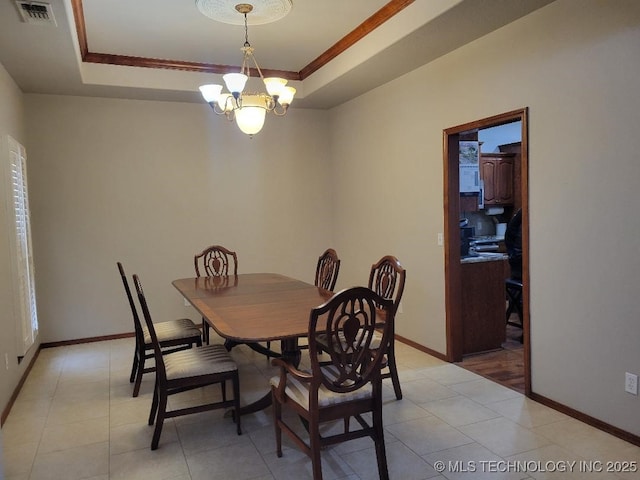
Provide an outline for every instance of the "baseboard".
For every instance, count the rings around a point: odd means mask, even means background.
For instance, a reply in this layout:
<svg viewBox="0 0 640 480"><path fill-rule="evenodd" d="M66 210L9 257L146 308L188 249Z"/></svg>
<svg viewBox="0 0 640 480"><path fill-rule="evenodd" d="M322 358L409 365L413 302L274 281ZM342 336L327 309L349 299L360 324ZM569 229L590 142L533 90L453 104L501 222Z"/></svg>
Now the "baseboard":
<svg viewBox="0 0 640 480"><path fill-rule="evenodd" d="M41 349L41 345L39 345L31 360L25 370L7 404L3 410L0 416L0 428L3 426L10 412L13 405L19 394L21 389L25 382L35 362L39 355Z"/></svg>
<svg viewBox="0 0 640 480"><path fill-rule="evenodd" d="M612 435L640 447L640 436L631 433L614 426L576 410L534 392L531 392L530 398L535 401L567 415L596 428Z"/></svg>
<svg viewBox="0 0 640 480"><path fill-rule="evenodd" d="M90 337L78 339L61 341L55 342L47 342L41 344L41 348L52 348L56 347L72 345L112 340L132 337L136 334L133 332L128 332L126 333L95 337Z"/></svg>
<svg viewBox="0 0 640 480"><path fill-rule="evenodd" d="M564 405L534 392L532 392L528 397L535 401L567 415L580 421L628 442L640 447L640 436L633 434ZM430 349L400 336L396 335L395 339L401 342L444 361L448 361L445 355Z"/></svg>
<svg viewBox="0 0 640 480"><path fill-rule="evenodd" d="M401 336L395 334L395 339L420 351L428 354L439 359L444 361L448 361L445 355L441 353L419 344L413 341Z"/></svg>

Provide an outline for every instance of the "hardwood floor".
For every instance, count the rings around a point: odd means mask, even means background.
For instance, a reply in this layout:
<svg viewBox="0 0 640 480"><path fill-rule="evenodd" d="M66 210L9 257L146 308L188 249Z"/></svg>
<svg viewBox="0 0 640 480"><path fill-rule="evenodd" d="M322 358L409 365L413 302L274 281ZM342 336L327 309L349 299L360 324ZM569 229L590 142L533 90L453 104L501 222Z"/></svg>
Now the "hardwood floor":
<svg viewBox="0 0 640 480"><path fill-rule="evenodd" d="M502 350L467 356L460 362L457 365L519 392L524 394L525 387L524 382L524 362L523 347L520 341L522 334L522 330L516 327L506 325L506 335L507 337Z"/></svg>

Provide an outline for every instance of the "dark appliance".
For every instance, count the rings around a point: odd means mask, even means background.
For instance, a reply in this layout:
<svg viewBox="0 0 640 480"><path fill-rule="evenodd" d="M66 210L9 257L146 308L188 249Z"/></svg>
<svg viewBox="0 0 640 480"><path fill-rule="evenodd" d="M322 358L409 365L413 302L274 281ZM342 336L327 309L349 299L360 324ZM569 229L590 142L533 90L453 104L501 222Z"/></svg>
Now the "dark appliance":
<svg viewBox="0 0 640 480"><path fill-rule="evenodd" d="M461 241L461 250L460 254L462 258L469 255L470 241L473 236L474 238L475 228L473 227L466 226L460 227Z"/></svg>

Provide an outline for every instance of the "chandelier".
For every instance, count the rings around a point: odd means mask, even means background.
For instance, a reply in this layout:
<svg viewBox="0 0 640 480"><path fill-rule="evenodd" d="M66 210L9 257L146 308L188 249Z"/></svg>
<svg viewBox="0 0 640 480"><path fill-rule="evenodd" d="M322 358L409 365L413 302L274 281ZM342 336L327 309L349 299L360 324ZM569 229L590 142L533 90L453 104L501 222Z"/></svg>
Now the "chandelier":
<svg viewBox="0 0 640 480"><path fill-rule="evenodd" d="M200 86L199 88L204 98L216 114L223 115L231 121L235 120L241 131L251 137L261 131L265 121L266 113L270 112L278 116L282 116L286 114L296 92L295 88L286 85L287 79L275 77L264 78L259 66L253 54L254 50L248 40L247 14L253 10L253 5L242 3L234 7L239 13L244 15L245 41L242 48L243 58L241 69L239 73L229 73L224 75L223 79L228 92L222 92L223 86L219 84L209 84ZM244 88L251 74L250 63L254 65L266 88L266 93L245 92Z"/></svg>

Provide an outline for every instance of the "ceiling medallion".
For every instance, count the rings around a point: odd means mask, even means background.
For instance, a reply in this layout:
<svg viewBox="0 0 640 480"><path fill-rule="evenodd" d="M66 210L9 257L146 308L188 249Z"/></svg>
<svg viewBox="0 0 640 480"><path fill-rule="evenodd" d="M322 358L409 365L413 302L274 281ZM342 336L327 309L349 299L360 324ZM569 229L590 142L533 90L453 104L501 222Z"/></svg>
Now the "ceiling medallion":
<svg viewBox="0 0 640 480"><path fill-rule="evenodd" d="M243 4L238 2L238 0L194 0L199 11L204 15L216 21L228 24L237 25L243 25L243 18L237 15L239 11L236 7L240 5L247 5L252 8L249 24L254 25L258 25L270 23L280 20L288 14L292 7L292 0L252 0L251 4Z"/></svg>

